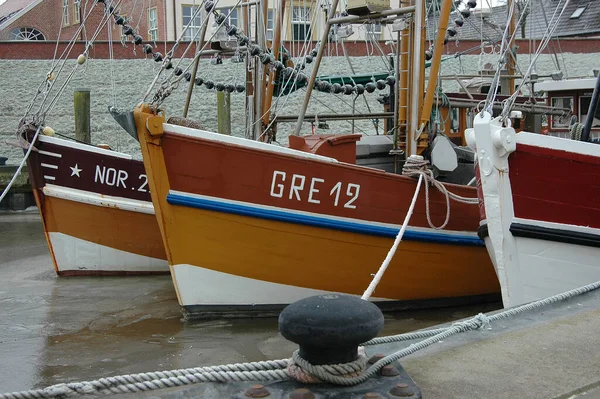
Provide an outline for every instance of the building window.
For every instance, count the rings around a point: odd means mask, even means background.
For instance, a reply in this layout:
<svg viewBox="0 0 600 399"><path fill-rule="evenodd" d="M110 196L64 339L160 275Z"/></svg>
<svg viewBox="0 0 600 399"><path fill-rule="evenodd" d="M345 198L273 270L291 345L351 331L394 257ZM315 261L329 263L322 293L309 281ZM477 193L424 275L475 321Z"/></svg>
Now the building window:
<svg viewBox="0 0 600 399"><path fill-rule="evenodd" d="M121 43L125 44L128 40L128 35L124 34L122 29L117 30L120 31L120 37ZM125 20L124 24L128 24L130 22L125 14L120 14L124 19Z"/></svg>
<svg viewBox="0 0 600 399"><path fill-rule="evenodd" d="M370 24L365 24L365 27L367 32L369 36L374 38L377 40L381 38L382 31L382 27L381 23L368 23Z"/></svg>
<svg viewBox="0 0 600 399"><path fill-rule="evenodd" d="M583 124L586 122L588 115L587 115L591 101L591 96L579 96L579 122ZM600 118L594 117L591 127L594 128L600 128Z"/></svg>
<svg viewBox="0 0 600 399"><path fill-rule="evenodd" d="M78 23L80 22L81 8L81 0L74 0L73 15L73 19L74 23Z"/></svg>
<svg viewBox="0 0 600 399"><path fill-rule="evenodd" d="M69 10L68 5L69 7L68 0L63 0L63 26L68 26L69 24Z"/></svg>
<svg viewBox="0 0 600 399"><path fill-rule="evenodd" d="M227 16L227 20L226 20L229 25L233 25L238 26L238 10L234 8L235 9L229 8L222 8L218 10Z"/></svg>
<svg viewBox="0 0 600 399"><path fill-rule="evenodd" d="M194 39L200 30L202 22L202 13L198 11L201 6L186 5L182 5L183 25L184 29L189 23L188 29L184 33L182 37L182 41L190 41Z"/></svg>
<svg viewBox="0 0 600 399"><path fill-rule="evenodd" d="M11 40L46 40L43 34L38 30L34 28L17 28L11 31Z"/></svg>
<svg viewBox="0 0 600 399"><path fill-rule="evenodd" d="M583 6L585 7L580 7L575 10L570 17L570 19L578 19L583 13L586 9L587 6Z"/></svg>
<svg viewBox="0 0 600 399"><path fill-rule="evenodd" d="M573 97L553 97L551 100L552 107L566 108L567 109L573 110L574 100L573 102ZM569 128L569 120L563 120L565 119L558 116L552 116L551 123L551 128Z"/></svg>
<svg viewBox="0 0 600 399"><path fill-rule="evenodd" d="M293 40L307 40L309 35L310 25L310 8L303 6L292 6L292 26Z"/></svg>
<svg viewBox="0 0 600 399"><path fill-rule="evenodd" d="M268 40L273 40L274 36L274 11L273 9L269 9L267 13L266 38Z"/></svg>
<svg viewBox="0 0 600 399"><path fill-rule="evenodd" d="M156 7L152 8L148 8L148 37L150 41L157 41L158 39L158 28L157 11Z"/></svg>

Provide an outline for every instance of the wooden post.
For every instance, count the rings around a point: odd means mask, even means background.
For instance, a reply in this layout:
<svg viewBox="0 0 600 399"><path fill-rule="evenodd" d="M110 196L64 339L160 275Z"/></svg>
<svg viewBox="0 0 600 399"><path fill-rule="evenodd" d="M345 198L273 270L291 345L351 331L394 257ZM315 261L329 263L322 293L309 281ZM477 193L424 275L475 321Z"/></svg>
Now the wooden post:
<svg viewBox="0 0 600 399"><path fill-rule="evenodd" d="M75 138L76 140L90 144L91 142L90 113L90 89L86 88L78 88L74 90L74 105L75 127Z"/></svg>
<svg viewBox="0 0 600 399"><path fill-rule="evenodd" d="M230 93L222 91L217 92L217 101L218 123L218 132L222 134L231 135L231 125L230 102Z"/></svg>

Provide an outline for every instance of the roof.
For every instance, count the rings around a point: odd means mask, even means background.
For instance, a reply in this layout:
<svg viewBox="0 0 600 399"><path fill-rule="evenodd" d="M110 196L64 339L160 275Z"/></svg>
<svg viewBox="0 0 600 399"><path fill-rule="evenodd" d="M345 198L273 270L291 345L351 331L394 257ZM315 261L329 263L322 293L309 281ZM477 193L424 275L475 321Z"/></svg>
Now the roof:
<svg viewBox="0 0 600 399"><path fill-rule="evenodd" d="M593 90L597 82L597 78L578 78L574 79L568 79L556 81L551 80L543 81L536 83L535 86L536 91L542 91L549 92L571 90L583 90L588 89Z"/></svg>
<svg viewBox="0 0 600 399"><path fill-rule="evenodd" d="M26 12L31 8L43 0L7 0L0 4L0 29L4 28L8 24L13 21Z"/></svg>
<svg viewBox="0 0 600 399"><path fill-rule="evenodd" d="M552 37L564 37L596 34L600 35L600 0L570 0L562 15ZM456 40L474 40L497 41L501 38L506 27L507 19L507 4L488 9L475 8L469 18L465 19L463 27L457 29ZM539 39L543 37L557 7L557 17L564 6L566 0L531 0L532 12L528 12L525 18L525 37L531 39ZM428 39L434 39L437 22L436 18L429 18L427 22ZM459 11L454 11L450 18L449 27L455 26L454 20L461 17ZM521 38L521 27L517 26L516 38ZM521 17L517 9L516 22Z"/></svg>

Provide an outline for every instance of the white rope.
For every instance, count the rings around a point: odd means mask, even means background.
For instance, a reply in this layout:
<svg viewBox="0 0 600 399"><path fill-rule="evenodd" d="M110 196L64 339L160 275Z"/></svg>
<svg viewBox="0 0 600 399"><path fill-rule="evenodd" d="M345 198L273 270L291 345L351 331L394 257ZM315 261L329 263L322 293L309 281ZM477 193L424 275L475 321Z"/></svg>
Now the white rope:
<svg viewBox="0 0 600 399"><path fill-rule="evenodd" d="M16 171L11 180L8 184L5 189L0 196L0 202L5 198L9 191L12 186L16 180L20 173L22 168L23 167L31 152L34 147L34 144L38 136L42 126L38 127L34 136L29 146L25 155Z"/></svg>
<svg viewBox="0 0 600 399"><path fill-rule="evenodd" d="M478 198L469 198L458 195L451 192L440 182L436 180L431 169L427 168L428 162L427 160L420 156L411 156L406 161L403 167L402 174L406 176L413 177L422 176L426 182L425 186L426 200L426 215L428 223L430 227L437 230L442 229L446 226L450 219L450 199L451 199L457 202L468 204L478 204L479 202ZM439 227L434 225L431 219L430 210L429 187L429 183L435 187L444 195L446 204L446 216L443 224Z"/></svg>
<svg viewBox="0 0 600 399"><path fill-rule="evenodd" d="M489 323L530 311L540 307L545 306L565 300L581 294L587 293L600 288L600 281L578 288L543 299L526 304L497 313L491 316L486 316L480 313L476 318L481 319ZM434 329L407 333L383 337L377 337L361 345L370 346L417 339L436 336L452 327L445 327Z"/></svg>
<svg viewBox="0 0 600 399"><path fill-rule="evenodd" d="M392 246L388 252L387 255L366 291L362 295L361 299L365 300L369 299L382 278L385 271L389 265L402 239L404 233L412 216L423 178L423 173L419 177L417 185L409 208L406 215L402 226L398 233Z"/></svg>
<svg viewBox="0 0 600 399"><path fill-rule="evenodd" d="M114 376L91 381L57 384L45 388L33 390L0 394L0 399L57 398L72 395L129 393L147 391L177 386L183 386L203 382L254 381L273 381L290 379L285 369L289 366L289 359L277 360L203 367Z"/></svg>
<svg viewBox="0 0 600 399"><path fill-rule="evenodd" d="M346 363L319 365L313 365L299 355L299 349L294 352L288 366L287 371L290 377L297 381L308 384L322 383L327 380L330 376L334 376L342 378L347 378L359 376L365 369L368 359L362 346L358 348L358 355L356 360Z"/></svg>

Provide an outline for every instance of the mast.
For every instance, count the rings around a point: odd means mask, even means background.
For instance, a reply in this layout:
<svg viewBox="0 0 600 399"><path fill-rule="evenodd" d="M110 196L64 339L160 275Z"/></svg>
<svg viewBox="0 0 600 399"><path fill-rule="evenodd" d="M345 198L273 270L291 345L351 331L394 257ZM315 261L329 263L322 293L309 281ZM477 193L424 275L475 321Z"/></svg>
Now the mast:
<svg viewBox="0 0 600 399"><path fill-rule="evenodd" d="M279 57L279 53L281 42L282 21L285 9L286 0L279 0L279 4L277 8L274 24L274 36L272 44L272 51L275 62ZM270 72L268 81L267 92L265 97L263 115L263 124L266 125L269 123L270 115L270 110L272 103L274 88L274 83L277 71L275 70Z"/></svg>
<svg viewBox="0 0 600 399"><path fill-rule="evenodd" d="M264 66L259 60L254 60L255 64L254 73L254 107L253 130L254 132L253 139L258 140L262 134L262 103L264 92ZM256 9L256 43L264 51L266 51L265 45L264 3L268 4L268 0L261 0L257 2Z"/></svg>
<svg viewBox="0 0 600 399"><path fill-rule="evenodd" d="M452 0L443 0L435 45L430 68L430 72L422 111L419 126L420 131L425 127L430 118L437 85L437 79L439 72L444 43L452 6Z"/></svg>
<svg viewBox="0 0 600 399"><path fill-rule="evenodd" d="M245 119L245 137L248 137L249 130L251 129L253 118L253 96L254 92L252 82L251 59L247 54L244 58L245 72L245 113L244 111ZM249 37L251 36L250 27L250 4L242 4L242 21L244 30Z"/></svg>
<svg viewBox="0 0 600 399"><path fill-rule="evenodd" d="M262 141L266 141L267 138L263 131L263 117L266 110L266 105L268 90L269 81L267 80L267 76L269 75L267 67L263 65L261 69L262 69L262 79L260 88L261 92L261 100L259 109L258 117L256 123L260 129L260 133L258 138ZM265 48L262 50L267 51L268 49L266 34L267 23L268 17L268 4L269 0L262 0L261 7L262 12L261 15L262 19L261 22L261 26L263 39L263 43L265 43Z"/></svg>
<svg viewBox="0 0 600 399"><path fill-rule="evenodd" d="M396 103L397 119L394 131L394 143L393 149L395 154L400 153L399 146L400 133L403 133L405 137L405 142L408 141L407 130L407 114L410 90L409 86L410 50L411 33L408 22L401 31L398 31L398 56L397 65ZM398 173L398 157L396 154L395 159L395 173Z"/></svg>
<svg viewBox="0 0 600 399"><path fill-rule="evenodd" d="M406 153L408 156L417 154L417 132L419 117L419 103L423 93L418 89L421 87L424 67L424 55L421 38L423 28L424 12L424 0L414 0L415 11L413 21L413 46L412 55L411 90L409 105L410 109L409 118L409 127L407 133Z"/></svg>

